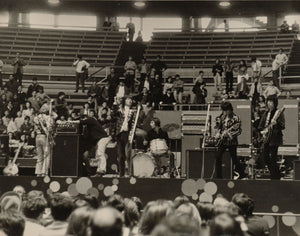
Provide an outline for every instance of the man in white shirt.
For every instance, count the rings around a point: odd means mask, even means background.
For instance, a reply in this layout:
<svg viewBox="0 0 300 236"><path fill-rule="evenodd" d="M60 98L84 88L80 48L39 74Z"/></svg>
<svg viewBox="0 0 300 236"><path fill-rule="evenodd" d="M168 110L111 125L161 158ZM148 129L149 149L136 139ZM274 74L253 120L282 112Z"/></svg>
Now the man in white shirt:
<svg viewBox="0 0 300 236"><path fill-rule="evenodd" d="M262 68L262 62L255 57L252 57L251 63L252 73L253 71L252 78L254 82L254 79L259 77L261 76Z"/></svg>
<svg viewBox="0 0 300 236"><path fill-rule="evenodd" d="M81 55L78 55L78 59L73 63L73 66L76 66L76 88L75 93L77 93L79 88L79 80L82 86L82 92L85 92L85 88L84 84L85 80L87 77L88 73L88 69L90 65L89 63L84 60L83 60Z"/></svg>
<svg viewBox="0 0 300 236"><path fill-rule="evenodd" d="M0 88L2 89L3 86L2 81L2 69L4 64L2 60L0 58Z"/></svg>
<svg viewBox="0 0 300 236"><path fill-rule="evenodd" d="M280 48L279 53L276 55L275 59L280 66L282 66L283 70L284 71L285 71L287 62L288 62L288 58L286 54L282 52L284 51L282 50L284 49Z"/></svg>

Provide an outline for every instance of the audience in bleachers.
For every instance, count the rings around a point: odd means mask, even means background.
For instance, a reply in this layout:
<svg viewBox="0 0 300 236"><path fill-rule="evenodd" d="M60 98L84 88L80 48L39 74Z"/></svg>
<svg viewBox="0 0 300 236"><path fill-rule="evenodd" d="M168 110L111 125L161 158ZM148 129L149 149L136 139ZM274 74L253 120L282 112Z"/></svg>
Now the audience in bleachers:
<svg viewBox="0 0 300 236"><path fill-rule="evenodd" d="M244 193L236 193L232 198L231 202L222 197L217 197L213 203L203 202L194 203L187 196L178 196L173 201L160 199L148 202L144 208L140 199L136 197L128 198L115 194L100 201L95 196L82 194L72 198L67 192L55 193L45 196L43 192L37 190L33 190L21 195L12 191L4 193L0 199L0 234L11 236L43 235L70 236L124 236L145 235L157 236L162 235L166 236L179 235L204 236L227 235L244 236L251 235L255 236L270 235L268 223L262 218L254 215L254 201Z"/></svg>

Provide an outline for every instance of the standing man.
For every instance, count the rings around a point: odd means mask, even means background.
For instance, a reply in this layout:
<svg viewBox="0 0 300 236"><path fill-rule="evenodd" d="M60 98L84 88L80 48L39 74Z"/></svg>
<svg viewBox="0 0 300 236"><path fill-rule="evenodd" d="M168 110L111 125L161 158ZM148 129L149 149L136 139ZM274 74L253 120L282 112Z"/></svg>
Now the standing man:
<svg viewBox="0 0 300 236"><path fill-rule="evenodd" d="M16 57L12 64L14 66L13 73L14 76L17 81L18 79L19 84L22 85L23 70L23 66L25 66L24 60L21 58L19 52L18 54L17 52Z"/></svg>
<svg viewBox="0 0 300 236"><path fill-rule="evenodd" d="M108 104L110 108L113 105L115 96L116 96L116 91L119 84L119 78L117 74L115 72L114 68L112 68L110 69L110 73L107 77L108 85Z"/></svg>
<svg viewBox="0 0 300 236"><path fill-rule="evenodd" d="M253 82L255 78L259 78L261 76L262 70L262 65L261 61L256 58L257 57L252 57L251 64L252 72L252 76Z"/></svg>
<svg viewBox="0 0 300 236"><path fill-rule="evenodd" d="M0 86L1 90L3 87L2 76L2 72L3 66L4 64L2 60L0 58Z"/></svg>
<svg viewBox="0 0 300 236"><path fill-rule="evenodd" d="M141 92L142 91L145 80L148 75L149 75L150 71L150 65L147 63L145 58L142 58L141 62L138 66L138 70L140 74L140 78L139 83L140 81L139 92Z"/></svg>
<svg viewBox="0 0 300 236"><path fill-rule="evenodd" d="M226 59L224 63L225 80L226 84L226 93L229 94L232 90L233 92L233 72L234 66L232 62L231 61L230 57L226 57Z"/></svg>
<svg viewBox="0 0 300 236"><path fill-rule="evenodd" d="M279 71L281 67L281 73L282 74L278 73L279 76L283 76L281 75L286 71L286 67L288 60L288 58L286 54L282 52L284 51L282 50L284 49L280 48L279 52L276 56L275 58L276 62L277 63L279 67L278 66Z"/></svg>
<svg viewBox="0 0 300 236"><path fill-rule="evenodd" d="M159 75L159 78L162 83L163 73L167 68L166 64L162 61L161 62L161 57L162 56L158 55L157 54L156 61L153 62L151 66L151 69L154 69L154 78L157 75Z"/></svg>
<svg viewBox="0 0 300 236"><path fill-rule="evenodd" d="M85 92L85 88L84 83L85 85L85 80L87 77L88 69L90 65L89 63L84 60L83 59L81 55L80 56L79 54L77 59L73 64L73 66L76 66L76 88L75 93L77 93L79 88L79 80L82 86L82 92Z"/></svg>
<svg viewBox="0 0 300 236"><path fill-rule="evenodd" d="M263 150L262 154L265 161L268 166L271 175L271 179L280 179L280 172L279 167L277 164L277 157L278 147L282 144L283 140L283 136L282 132L285 128L285 121L284 114L277 109L278 104L278 100L276 95L267 97L266 103L267 105L267 110L262 117L258 128L262 135L269 135L269 139L264 142L263 146ZM270 134L267 133L268 129L264 129L271 126L273 127Z"/></svg>
<svg viewBox="0 0 300 236"><path fill-rule="evenodd" d="M221 104L222 114L216 118L216 123L217 133L216 138L220 138L220 142L216 157L216 170L217 178L222 178L222 156L226 149L229 149L232 161L235 167L235 169L239 174L240 179L245 177L245 174L241 164L238 159L237 154L238 137L241 133L241 122L239 116L233 113L233 108L231 102L226 101Z"/></svg>
<svg viewBox="0 0 300 236"><path fill-rule="evenodd" d="M129 42L133 42L133 40L135 32L135 26L132 22L132 20L131 18L129 23L127 23L126 27L128 30L128 36Z"/></svg>
<svg viewBox="0 0 300 236"><path fill-rule="evenodd" d="M216 61L215 65L213 65L212 71L214 79L214 85L217 91L222 91L222 78L223 68L221 64L219 59L216 59Z"/></svg>
<svg viewBox="0 0 300 236"><path fill-rule="evenodd" d="M86 125L86 135L83 141L84 146L83 161L85 164L87 171L89 175L94 175L89 163L89 160L95 151L95 158L99 160L97 169L96 174L92 177L100 177L106 173L106 161L107 157L106 153L106 148L108 144L111 140L111 137L107 135L107 134L100 124L96 119L94 110L90 110L87 118L79 121L74 121L72 122L83 124L81 125Z"/></svg>
<svg viewBox="0 0 300 236"><path fill-rule="evenodd" d="M37 115L34 119L34 128L36 135L36 140L37 160L35 174L39 177L49 176L48 175L51 155L53 144L53 132L54 120L57 116L55 113L54 118L52 114L50 114L48 109L44 108L40 110L40 114Z"/></svg>
<svg viewBox="0 0 300 236"><path fill-rule="evenodd" d="M117 107L115 108L118 109L114 111L113 118L115 121L115 127L113 133L113 135L115 135L117 142L117 153L119 165L119 174L122 178L125 174L125 163L127 159L128 166L129 168L129 157L127 157L126 152L129 142L129 135L133 121L134 112L131 108L133 102L131 97L127 97L122 99L122 103Z"/></svg>
<svg viewBox="0 0 300 236"><path fill-rule="evenodd" d="M125 83L126 87L130 89L131 92L134 92L135 76L135 72L137 68L136 64L133 60L132 56L129 56L129 58L127 62L126 62L124 66L125 74Z"/></svg>

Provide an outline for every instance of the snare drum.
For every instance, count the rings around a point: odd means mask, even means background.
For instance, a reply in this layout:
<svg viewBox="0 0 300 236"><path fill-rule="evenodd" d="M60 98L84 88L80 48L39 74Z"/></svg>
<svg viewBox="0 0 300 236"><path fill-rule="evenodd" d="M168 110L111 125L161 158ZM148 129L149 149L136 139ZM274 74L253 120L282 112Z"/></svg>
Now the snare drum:
<svg viewBox="0 0 300 236"><path fill-rule="evenodd" d="M150 150L153 156L160 156L166 154L168 151L168 147L165 140L163 139L155 139L150 142Z"/></svg>
<svg viewBox="0 0 300 236"><path fill-rule="evenodd" d="M132 160L133 166L133 175L137 177L151 177L153 174L155 169L155 165L153 159L148 154L141 152L135 155Z"/></svg>

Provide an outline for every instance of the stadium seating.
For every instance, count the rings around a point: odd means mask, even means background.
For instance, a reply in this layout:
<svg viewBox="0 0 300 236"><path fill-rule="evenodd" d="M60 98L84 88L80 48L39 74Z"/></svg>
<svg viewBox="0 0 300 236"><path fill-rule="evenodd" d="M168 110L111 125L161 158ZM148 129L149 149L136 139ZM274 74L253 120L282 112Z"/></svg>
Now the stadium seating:
<svg viewBox="0 0 300 236"><path fill-rule="evenodd" d="M51 64L53 66L70 66L74 60L76 55L80 54L94 66L102 66L114 64L122 44L126 37L126 33L122 32L106 31L84 31L45 29L20 28L6 27L0 27L0 53L1 57L5 62L10 63L18 51L25 60L28 65L47 65Z"/></svg>
<svg viewBox="0 0 300 236"><path fill-rule="evenodd" d="M222 62L226 56L230 56L233 61L237 62L242 59L246 60L249 64L252 56L256 56L262 61L264 65L270 65L272 61L272 55L278 53L279 48L283 48L286 54L290 54L293 43L296 38L296 34L282 34L276 31L259 31L257 32L238 32L233 33L229 32L224 33L220 32L207 33L197 32L162 32L154 33L151 42L146 50L145 55L149 61L155 60L156 56L160 54L169 67L183 68L196 66L205 68L210 67L214 64L216 58L219 58Z"/></svg>

